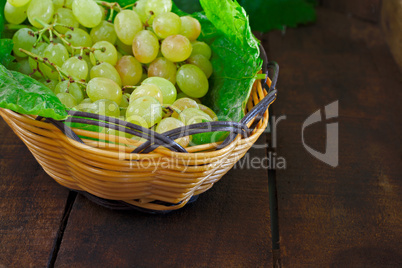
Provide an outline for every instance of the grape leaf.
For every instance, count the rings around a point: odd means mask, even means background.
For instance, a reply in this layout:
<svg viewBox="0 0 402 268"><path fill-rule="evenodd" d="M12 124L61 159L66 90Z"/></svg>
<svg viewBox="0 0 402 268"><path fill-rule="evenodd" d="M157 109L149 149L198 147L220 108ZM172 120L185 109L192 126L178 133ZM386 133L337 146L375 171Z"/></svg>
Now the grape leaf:
<svg viewBox="0 0 402 268"><path fill-rule="evenodd" d="M14 60L14 58L11 54L11 52L13 48L13 41L10 39L0 39L0 64L1 64L8 68L10 67L10 63Z"/></svg>
<svg viewBox="0 0 402 268"><path fill-rule="evenodd" d="M45 117L50 117L57 120L62 120L67 118L67 114L65 106L61 103L55 94L48 88L41 83L27 76L15 71L9 71L2 65L0 65L0 107L12 110L19 113L37 115Z"/></svg>

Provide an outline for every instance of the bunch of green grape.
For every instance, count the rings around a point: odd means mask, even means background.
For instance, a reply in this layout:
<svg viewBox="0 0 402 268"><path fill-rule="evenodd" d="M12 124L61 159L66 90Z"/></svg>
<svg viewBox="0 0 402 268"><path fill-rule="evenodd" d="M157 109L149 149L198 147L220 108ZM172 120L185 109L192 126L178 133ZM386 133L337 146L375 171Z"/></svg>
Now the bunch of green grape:
<svg viewBox="0 0 402 268"><path fill-rule="evenodd" d="M4 14L7 21L16 31L13 37L13 53L19 64L20 71L38 80L51 89L65 106L71 109L119 118L162 133L186 125L217 120L215 113L209 108L201 104L199 99L207 93L209 86L208 79L213 72L210 47L205 43L197 40L201 32L201 26L197 19L187 16L179 16L171 12L172 6L171 0L140 0L130 6L122 7L118 4L91 0L8 0L5 6ZM183 146L189 145L189 137L183 137L176 141Z"/></svg>

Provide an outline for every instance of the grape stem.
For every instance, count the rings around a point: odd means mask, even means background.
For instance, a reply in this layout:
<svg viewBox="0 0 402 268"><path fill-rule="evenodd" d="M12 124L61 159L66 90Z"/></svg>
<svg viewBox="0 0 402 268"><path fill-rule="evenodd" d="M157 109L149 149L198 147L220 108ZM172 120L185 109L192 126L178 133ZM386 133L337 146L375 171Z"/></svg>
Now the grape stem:
<svg viewBox="0 0 402 268"><path fill-rule="evenodd" d="M85 89L87 84L83 81L74 78L64 71L59 67L55 64L51 62L46 58L44 58L38 55L21 48L18 50L32 58L37 62L40 62L52 68L58 72L60 77L61 77L68 80L72 83L74 82L79 84L85 87ZM43 75L39 69L38 67L38 71Z"/></svg>
<svg viewBox="0 0 402 268"><path fill-rule="evenodd" d="M39 30L38 29L32 26L28 25L20 25L10 24L6 24L4 27L5 30L17 30L25 28L29 28L35 31Z"/></svg>

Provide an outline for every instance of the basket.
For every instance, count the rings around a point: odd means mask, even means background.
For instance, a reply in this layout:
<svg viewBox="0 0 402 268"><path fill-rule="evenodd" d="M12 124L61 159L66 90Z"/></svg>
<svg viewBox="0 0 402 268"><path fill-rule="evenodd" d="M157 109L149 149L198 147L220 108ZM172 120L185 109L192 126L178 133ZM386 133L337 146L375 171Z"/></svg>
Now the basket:
<svg viewBox="0 0 402 268"><path fill-rule="evenodd" d="M99 142L99 133L75 128L70 129L62 122L29 115L24 115L5 109L0 109L0 114L10 127L25 144L48 175L61 185L84 194L91 200L106 207L118 209L135 209L152 213L164 213L181 208L209 189L218 181L240 160L266 129L268 122L268 107L275 101L277 92L275 88L278 72L277 63L271 62L262 68L268 75L268 68L271 79L254 82L246 110L246 116L239 122L215 122L206 129L206 123L192 125L185 129L174 130L161 135L135 125L125 123L124 130L131 134L147 138L147 132L157 137L144 142L117 136L104 134L104 140ZM179 137L209 131L227 131L231 133L223 142L215 144L207 144L184 148L173 141ZM79 113L70 118L73 122L100 125L112 128L123 122L110 122L111 118L85 113Z"/></svg>

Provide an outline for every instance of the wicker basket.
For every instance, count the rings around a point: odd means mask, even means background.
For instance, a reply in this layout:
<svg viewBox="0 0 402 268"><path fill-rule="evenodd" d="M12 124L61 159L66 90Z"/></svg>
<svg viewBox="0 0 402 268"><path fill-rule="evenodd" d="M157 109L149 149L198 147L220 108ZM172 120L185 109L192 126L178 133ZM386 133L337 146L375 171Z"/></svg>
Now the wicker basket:
<svg viewBox="0 0 402 268"><path fill-rule="evenodd" d="M250 130L249 135L235 135L231 134L223 144L208 144L190 147L186 148L187 152L175 152L158 144L154 144L152 152L144 153L133 153L133 149L137 148L143 143L135 140L104 134L104 139L110 142L96 141L90 138L99 138L99 133L80 129L73 129L73 133L81 137L88 137L82 139L83 143L69 137L55 124L38 120L37 116L22 115L6 109L0 109L0 114L7 123L26 145L46 172L60 184L70 189L85 193L90 199L105 206L117 208L134 208L150 212L164 212L179 209L200 194L208 190L241 159L267 127L268 119L268 107L276 98L275 84L277 76L277 69L272 84L269 78L262 82L258 81L254 83L246 110L247 115L242 121Z"/></svg>

